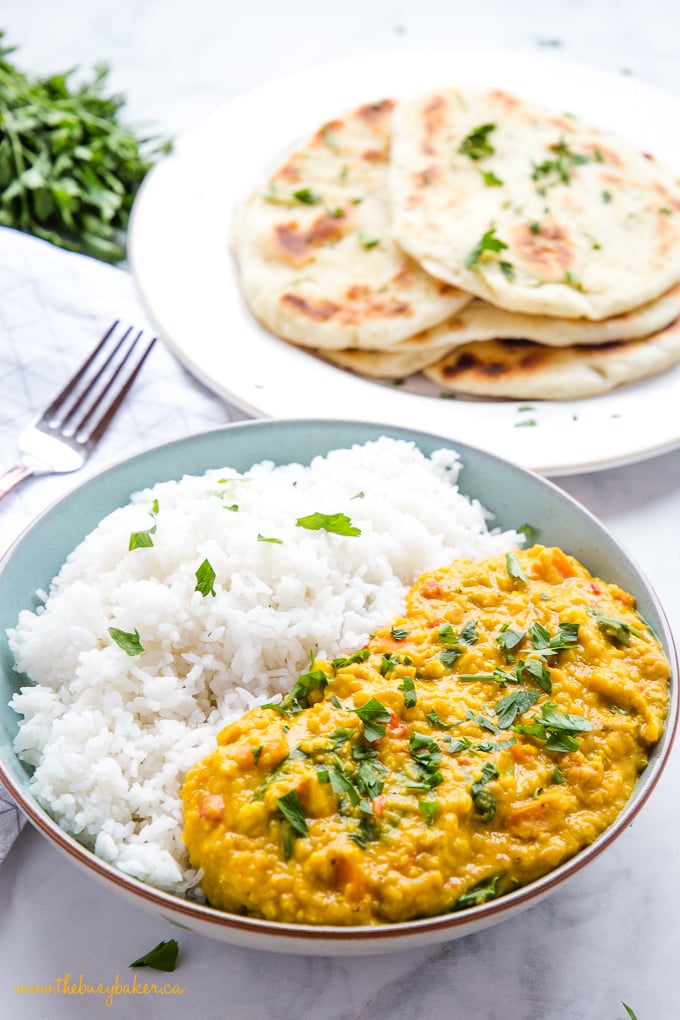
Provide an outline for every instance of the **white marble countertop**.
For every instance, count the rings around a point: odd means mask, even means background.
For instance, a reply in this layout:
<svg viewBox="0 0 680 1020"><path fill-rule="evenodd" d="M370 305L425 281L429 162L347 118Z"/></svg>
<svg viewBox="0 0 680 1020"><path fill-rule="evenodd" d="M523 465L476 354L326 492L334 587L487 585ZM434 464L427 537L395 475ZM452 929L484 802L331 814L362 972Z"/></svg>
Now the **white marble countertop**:
<svg viewBox="0 0 680 1020"><path fill-rule="evenodd" d="M625 1001L641 1020L678 1020L680 995L675 973L680 936L679 829L680 758L677 750L652 797L633 824L609 850L542 904L485 932L434 948L375 958L335 959L284 956L240 949L178 930L122 902L77 869L27 826L0 869L0 1016L13 1018L112 1017L223 1017L229 1020L400 1020L413 1017L474 1017L483 1020L626 1020ZM4 0L1 24L24 69L45 73L104 60L112 64L111 85L128 96L128 118L174 134L187 129L228 98L283 73L329 60L380 50L432 46L497 46L535 52L539 49L643 79L680 97L680 10L673 0L558 0L539 9L533 0L487 0L467 5L430 0L409 4L393 0L346 0L332 8L313 0L234 2L159 0ZM654 584L677 634L680 617L680 450L631 466L559 479L559 484L593 511L626 546ZM182 949L174 979L184 990L181 995L116 998L111 1006L91 996L19 995L14 986L45 984L65 975L110 983L118 972L125 981L129 960L164 938L177 937ZM229 411L205 394L205 419L210 425L229 418ZM9 390L0 379L0 400Z"/></svg>

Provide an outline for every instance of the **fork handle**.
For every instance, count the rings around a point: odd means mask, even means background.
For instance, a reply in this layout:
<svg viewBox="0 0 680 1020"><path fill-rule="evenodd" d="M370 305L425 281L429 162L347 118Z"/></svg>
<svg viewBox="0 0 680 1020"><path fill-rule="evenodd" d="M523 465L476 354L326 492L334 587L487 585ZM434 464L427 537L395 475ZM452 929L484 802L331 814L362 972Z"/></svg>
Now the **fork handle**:
<svg viewBox="0 0 680 1020"><path fill-rule="evenodd" d="M0 500L21 482L33 474L33 470L23 465L16 465L3 473L0 477Z"/></svg>

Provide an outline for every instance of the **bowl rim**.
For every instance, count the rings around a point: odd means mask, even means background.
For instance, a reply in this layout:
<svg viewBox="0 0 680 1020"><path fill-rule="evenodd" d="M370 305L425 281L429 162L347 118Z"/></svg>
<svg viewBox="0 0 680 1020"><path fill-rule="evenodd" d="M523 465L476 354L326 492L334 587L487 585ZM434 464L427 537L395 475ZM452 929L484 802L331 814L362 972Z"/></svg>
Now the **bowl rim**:
<svg viewBox="0 0 680 1020"><path fill-rule="evenodd" d="M652 601L664 627L662 639L670 665L670 697L664 732L654 748L650 762L639 776L633 792L616 819L595 840L543 876L500 897L472 907L404 921L365 925L316 925L274 921L224 911L146 883L127 874L102 859L65 830L19 786L6 766L0 749L0 781L33 826L68 857L104 881L142 901L148 907L202 923L204 933L211 929L256 937L307 943L311 951L313 943L382 943L388 952L400 942L421 935L436 934L442 942L474 927L486 926L521 908L528 907L565 882L603 852L637 816L661 777L678 731L680 669L678 651L667 616L652 584L624 546L590 510L547 478L485 450L422 430L371 422L319 418L315 419L261 419L233 422L156 445L119 460L92 475L52 502L25 527L0 558L0 579L16 551L57 508L79 498L90 488L95 489L114 473L178 447L184 447L239 430L305 429L313 432L316 426L362 427L377 435L389 435L418 443L419 439L433 440L458 452L464 467L466 451L534 480L538 487L550 492L610 537ZM22 768L26 768L10 747L10 753ZM327 449L344 448L342 444Z"/></svg>

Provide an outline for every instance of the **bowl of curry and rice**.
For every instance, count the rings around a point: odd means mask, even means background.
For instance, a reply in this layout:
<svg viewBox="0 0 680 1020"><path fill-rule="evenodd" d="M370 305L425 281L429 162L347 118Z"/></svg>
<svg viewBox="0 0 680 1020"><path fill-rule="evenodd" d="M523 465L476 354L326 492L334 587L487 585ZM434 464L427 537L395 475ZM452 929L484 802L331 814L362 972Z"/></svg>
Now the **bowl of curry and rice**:
<svg viewBox="0 0 680 1020"><path fill-rule="evenodd" d="M335 955L389 951L453 939L491 925L541 900L609 847L649 798L669 755L677 720L677 668L670 630L651 586L611 533L552 483L485 452L423 432L358 422L292 421L240 423L156 448L117 465L73 490L30 527L2 563L2 780L33 824L72 860L132 902L197 932L236 944L278 951Z"/></svg>

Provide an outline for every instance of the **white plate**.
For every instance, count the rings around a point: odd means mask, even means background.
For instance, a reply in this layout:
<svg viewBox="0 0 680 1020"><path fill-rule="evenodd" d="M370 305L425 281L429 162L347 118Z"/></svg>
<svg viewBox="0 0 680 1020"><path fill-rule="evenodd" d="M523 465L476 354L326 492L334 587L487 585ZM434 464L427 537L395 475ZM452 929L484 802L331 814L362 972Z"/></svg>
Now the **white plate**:
<svg viewBox="0 0 680 1020"><path fill-rule="evenodd" d="M274 338L255 321L241 299L228 246L229 224L234 204L251 189L278 157L317 126L355 104L450 84L497 85L615 132L680 171L680 134L668 126L680 123L680 102L629 77L569 63L543 54L500 51L402 50L358 57L289 75L231 101L176 141L174 151L150 172L134 204L129 237L130 262L149 315L180 360L203 382L247 412L260 417L356 417L435 431L454 440L467 441L543 474L556 475L600 469L641 460L680 447L680 368L600 397L568 402L536 402L526 411L526 402L441 398L437 389L417 377L400 387L362 379Z"/></svg>

